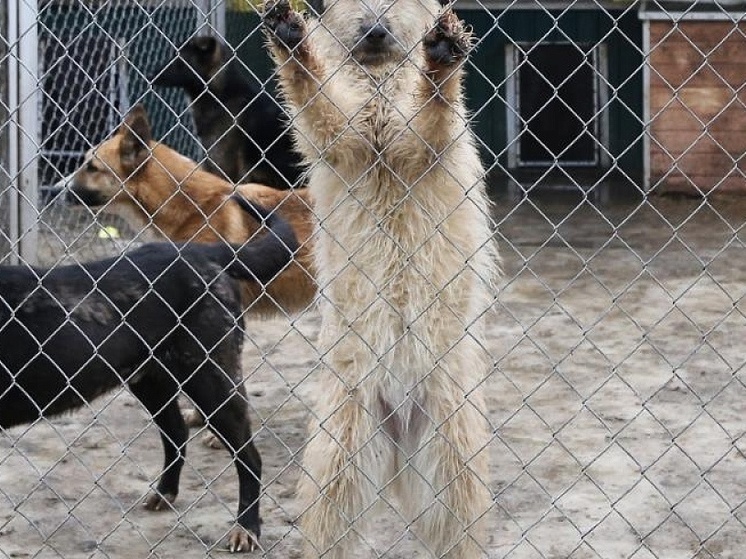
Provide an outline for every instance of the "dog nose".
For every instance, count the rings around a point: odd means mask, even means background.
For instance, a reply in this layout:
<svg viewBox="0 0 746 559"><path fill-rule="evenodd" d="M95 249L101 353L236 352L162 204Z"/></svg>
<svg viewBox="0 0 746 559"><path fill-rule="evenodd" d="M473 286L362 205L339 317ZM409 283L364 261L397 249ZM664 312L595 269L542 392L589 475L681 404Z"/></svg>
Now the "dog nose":
<svg viewBox="0 0 746 559"><path fill-rule="evenodd" d="M364 39L368 42L372 44L381 44L385 40L389 33L389 31L385 25L381 22L377 22L363 29Z"/></svg>

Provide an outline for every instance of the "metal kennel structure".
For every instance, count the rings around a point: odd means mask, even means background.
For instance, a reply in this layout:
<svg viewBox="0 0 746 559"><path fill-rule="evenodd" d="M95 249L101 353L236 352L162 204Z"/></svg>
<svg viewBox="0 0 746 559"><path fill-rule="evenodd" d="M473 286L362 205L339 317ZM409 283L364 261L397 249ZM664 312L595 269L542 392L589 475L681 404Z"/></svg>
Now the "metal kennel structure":
<svg viewBox="0 0 746 559"><path fill-rule="evenodd" d="M656 1L622 0L456 0L452 8L474 30L477 45L467 65L466 98L483 163L503 272L486 315L491 369L483 381L491 432L489 489L493 497L484 557L519 559L733 559L746 556L746 426L746 305L746 180L743 161L746 150L746 2L731 0ZM0 264L53 266L118 255L140 243L139 232L120 217L67 206L56 184L80 165L86 152L109 136L136 102L146 105L156 139L197 161L205 158L184 94L152 86L150 74L194 35L216 35L231 45L247 76L275 95L275 79L254 5L248 1L190 0L6 0L0 14ZM0 432L0 557L220 557L236 497L228 453L200 445L201 430L193 432L179 501L159 515L141 511L140 503L157 478L158 431L124 388L75 413ZM301 313L246 321L243 366L252 418L264 466L262 557L300 557L305 538L295 521L302 512L294 496L310 415L325 389L316 382L320 362L318 309L313 305ZM363 553L382 558L426 557L393 500L362 541Z"/></svg>

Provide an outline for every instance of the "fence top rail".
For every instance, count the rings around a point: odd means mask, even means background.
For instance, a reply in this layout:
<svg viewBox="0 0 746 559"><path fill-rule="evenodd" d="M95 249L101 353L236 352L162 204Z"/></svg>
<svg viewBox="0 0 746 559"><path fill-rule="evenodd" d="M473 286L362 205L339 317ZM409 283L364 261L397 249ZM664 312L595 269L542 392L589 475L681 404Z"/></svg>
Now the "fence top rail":
<svg viewBox="0 0 746 559"><path fill-rule="evenodd" d="M79 8L82 7L95 8L132 5L134 6L160 8L167 7L194 7L200 3L192 0L166 0L162 1L154 0L121 0L117 1L107 0L40 0L39 4L39 10L42 11L50 6L67 6Z"/></svg>
<svg viewBox="0 0 746 559"><path fill-rule="evenodd" d="M612 10L617 10L627 8L630 2L625 1L594 0L579 0L575 2L559 1L552 0L541 2L534 0L503 1L495 0L457 0L455 5L457 9L482 10L504 10L509 9L510 11L523 10L595 10L599 9Z"/></svg>
<svg viewBox="0 0 746 559"><path fill-rule="evenodd" d="M731 21L743 19L746 14L746 2L731 0L700 0L696 2L682 1L646 1L641 3L639 15L642 20L725 20Z"/></svg>

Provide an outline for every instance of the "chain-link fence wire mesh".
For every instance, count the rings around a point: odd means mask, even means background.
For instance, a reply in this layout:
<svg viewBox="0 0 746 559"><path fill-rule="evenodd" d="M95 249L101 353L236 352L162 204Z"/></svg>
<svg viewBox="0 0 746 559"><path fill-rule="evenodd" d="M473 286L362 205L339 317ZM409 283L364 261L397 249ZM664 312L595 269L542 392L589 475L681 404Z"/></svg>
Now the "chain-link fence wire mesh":
<svg viewBox="0 0 746 559"><path fill-rule="evenodd" d="M456 4L457 13L473 28L478 41L467 65L466 94L488 179L504 270L484 341L493 366L484 381L492 437L488 484L494 499L486 551L489 557L534 558L714 558L741 557L745 552L742 513L746 472L743 444L744 383L743 244L742 101L745 6L737 2L519 2ZM178 501L160 515L139 506L158 476L160 442L152 421L127 391L117 390L73 414L3 431L0 440L0 557L161 557L219 555L235 509L236 482L228 453L199 444L200 430L193 432ZM41 121L38 261L47 266L114 255L143 241L141 227L118 217L64 204L53 185L82 165L84 152L108 138L132 105L144 102L155 137L197 162L206 159L183 92L151 85L152 74L189 40L207 33L229 43L244 74L275 95L272 74L257 17L248 6L230 6L224 31L203 23L202 9L188 2L39 3ZM265 319L248 310L242 363L256 443L264 462L262 556L299 557L304 538L294 523L302 510L295 493L310 415L326 390L318 384L320 316L315 306ZM418 556L416 542L395 506L385 507L364 539L364 552L390 557ZM0 220L4 232L14 208L9 200L15 177L0 185ZM9 235L1 235L0 247L6 255ZM653 195L665 192L681 193L678 198ZM732 199L710 195L733 191Z"/></svg>

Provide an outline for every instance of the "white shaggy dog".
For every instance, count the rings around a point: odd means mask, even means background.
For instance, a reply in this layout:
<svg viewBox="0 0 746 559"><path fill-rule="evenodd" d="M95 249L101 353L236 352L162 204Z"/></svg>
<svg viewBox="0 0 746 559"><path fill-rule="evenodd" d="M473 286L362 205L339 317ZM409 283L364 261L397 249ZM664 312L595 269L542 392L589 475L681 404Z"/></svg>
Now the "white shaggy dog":
<svg viewBox="0 0 746 559"><path fill-rule="evenodd" d="M320 222L315 249L323 317L321 340L326 375L319 386L319 400L305 453L298 493L305 505L300 528L308 540L307 555L336 559L356 557L353 546L374 505L398 497L397 512L433 556L457 559L483 557L483 521L491 504L485 448L491 439L479 391L489 371L488 356L482 344L482 318L494 298L491 286L497 267L482 169L462 100L462 67L470 46L470 35L449 8L441 9L435 0L332 0L318 19L305 19L282 0L266 4L263 16L282 91L295 123L297 145L311 167L309 185Z"/></svg>

